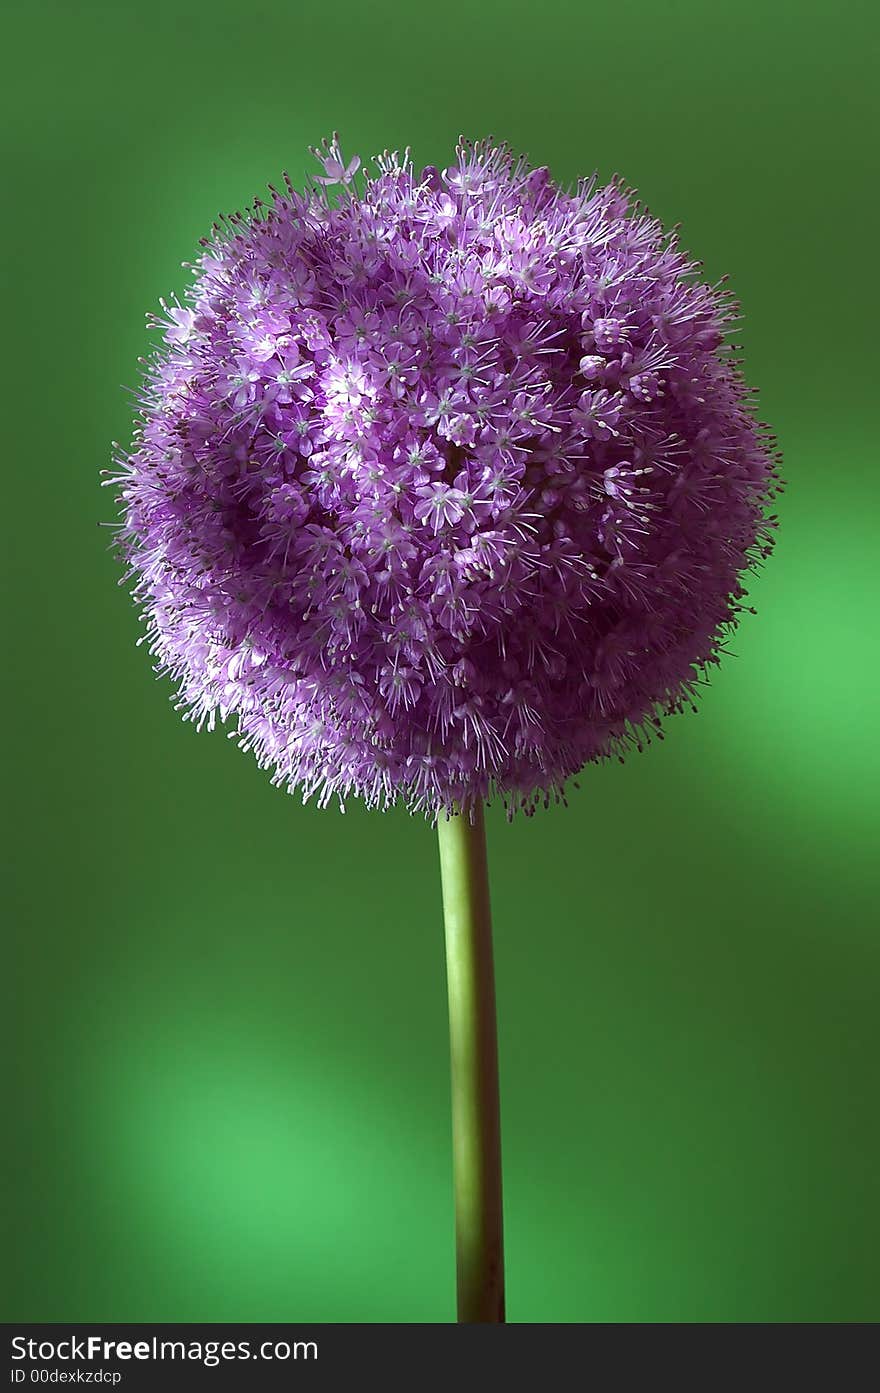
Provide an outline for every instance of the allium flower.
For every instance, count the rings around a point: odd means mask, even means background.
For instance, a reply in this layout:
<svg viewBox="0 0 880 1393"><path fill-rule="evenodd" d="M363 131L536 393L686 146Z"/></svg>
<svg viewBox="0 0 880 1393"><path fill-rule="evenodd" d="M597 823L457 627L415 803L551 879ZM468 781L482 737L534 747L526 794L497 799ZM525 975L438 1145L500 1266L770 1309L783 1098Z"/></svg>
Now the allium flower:
<svg viewBox="0 0 880 1393"><path fill-rule="evenodd" d="M180 704L200 726L232 717L239 740L280 783L325 801L356 794L372 806L403 802L432 814L498 792L511 808L529 808L591 761L623 753L694 696L706 666L715 663L743 605L742 574L769 551L776 460L725 338L736 309L618 182L564 190L501 146L461 143L450 169L415 172L408 154L384 154L357 187L358 159L345 163L335 138L319 155L323 172L303 195L286 186L225 223L204 244L186 306L162 307L163 345L147 367L135 448L119 460L123 544L159 670L178 680Z"/></svg>
<svg viewBox="0 0 880 1393"><path fill-rule="evenodd" d="M777 460L725 338L736 309L618 183L562 189L503 146L460 144L454 166L415 173L408 152L382 155L371 178L342 156L336 136L316 153L323 169L303 195L290 185L216 227L198 260L187 306L162 304L163 345L148 364L134 449L117 462L123 517L119 536L159 670L177 679L180 705L200 727L232 718L236 737L281 784L324 802L352 794L383 808L398 800L438 817L448 982L459 1321L504 1321L500 1127L492 949L483 801L497 791L511 812L556 795L586 763L626 753L694 695L743 609L742 575L770 551Z"/></svg>

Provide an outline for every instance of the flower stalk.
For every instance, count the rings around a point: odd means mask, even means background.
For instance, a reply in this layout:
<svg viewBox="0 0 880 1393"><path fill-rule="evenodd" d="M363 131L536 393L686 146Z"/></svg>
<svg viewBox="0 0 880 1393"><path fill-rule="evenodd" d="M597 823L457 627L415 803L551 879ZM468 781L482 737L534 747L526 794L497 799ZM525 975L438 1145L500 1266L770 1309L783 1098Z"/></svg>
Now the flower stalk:
<svg viewBox="0 0 880 1393"><path fill-rule="evenodd" d="M441 814L438 825L445 935L449 1013L457 1268L458 1321L464 1323L497 1323L505 1321L500 1124L495 993L488 876L483 808L479 800L472 808L445 817Z"/></svg>

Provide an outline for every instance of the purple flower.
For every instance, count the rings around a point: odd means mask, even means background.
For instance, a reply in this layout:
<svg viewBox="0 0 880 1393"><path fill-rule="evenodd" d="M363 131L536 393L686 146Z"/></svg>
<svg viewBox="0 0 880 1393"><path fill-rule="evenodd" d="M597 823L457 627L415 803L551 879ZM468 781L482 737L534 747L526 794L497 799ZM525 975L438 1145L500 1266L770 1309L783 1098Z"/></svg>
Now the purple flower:
<svg viewBox="0 0 880 1393"><path fill-rule="evenodd" d="M309 400L303 399L292 403L289 411L285 412L283 440L289 448L297 451L305 458L312 454L314 447L314 437L319 427Z"/></svg>
<svg viewBox="0 0 880 1393"><path fill-rule="evenodd" d="M188 340L193 330L195 316L193 312L178 306L167 308L164 301L160 301L172 322L165 333L168 343L185 344Z"/></svg>
<svg viewBox="0 0 880 1393"><path fill-rule="evenodd" d="M145 611L157 670L177 680L180 703L199 726L227 719L277 783L325 802L351 794L383 807L400 800L430 814L496 790L512 808L531 809L586 764L636 747L662 716L691 702L706 666L716 663L743 607L742 575L770 551L777 457L724 341L736 309L618 183L602 188L587 180L568 193L501 146L462 143L450 168L415 171L407 155L384 154L354 188L360 161L343 159L336 136L317 153L324 171L304 194L286 185L205 242L186 307L162 305L164 340L148 366L137 436L115 475L122 509L121 545Z"/></svg>
<svg viewBox="0 0 880 1393"><path fill-rule="evenodd" d="M334 132L331 142L323 141L321 149L313 148L311 152L323 165L324 175L315 177L319 185L350 184L361 165L361 159L356 156L346 165L339 148L338 134Z"/></svg>
<svg viewBox="0 0 880 1393"><path fill-rule="evenodd" d="M436 534L446 527L455 525L463 518L465 511L465 496L457 489L441 482L435 482L417 490L413 516L420 522L429 524L432 531Z"/></svg>

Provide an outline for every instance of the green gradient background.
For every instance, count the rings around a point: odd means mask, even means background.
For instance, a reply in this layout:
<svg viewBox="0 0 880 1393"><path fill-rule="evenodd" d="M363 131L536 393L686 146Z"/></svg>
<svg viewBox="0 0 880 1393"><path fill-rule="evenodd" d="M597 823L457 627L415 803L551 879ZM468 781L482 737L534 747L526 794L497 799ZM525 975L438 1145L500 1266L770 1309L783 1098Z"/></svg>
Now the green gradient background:
<svg viewBox="0 0 880 1393"><path fill-rule="evenodd" d="M406 814L320 813L281 795L232 743L184 727L155 681L97 518L113 515L95 481L114 437L125 439L146 310L185 282L180 266L218 211L240 207L286 167L301 180L309 145L337 126L350 153L412 144L417 160L445 164L457 133L502 135L563 178L621 170L715 276L728 271L744 307L748 370L785 450L788 488L777 555L752 592L757 605L697 717L681 717L643 758L588 773L570 806L509 827L495 808L489 820L499 977L510 1318L517 1321L839 1320L880 1318L879 946L875 918L877 412L875 350L876 171L870 168L877 113L868 4L546 3L310 5L272 3L30 4L7 5L2 91L6 549L5 754L15 780L6 842L13 896L5 949L7 1118L3 1316L8 1320L452 1320L454 1306L445 993L434 836Z"/></svg>

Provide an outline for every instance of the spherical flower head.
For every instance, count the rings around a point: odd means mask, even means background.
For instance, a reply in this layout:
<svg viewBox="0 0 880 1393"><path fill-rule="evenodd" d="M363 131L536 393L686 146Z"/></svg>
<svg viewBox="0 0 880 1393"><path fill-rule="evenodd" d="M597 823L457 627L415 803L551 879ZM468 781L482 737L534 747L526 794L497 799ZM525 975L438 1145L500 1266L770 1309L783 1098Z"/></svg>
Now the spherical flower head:
<svg viewBox="0 0 880 1393"><path fill-rule="evenodd" d="M618 182L564 189L501 145L461 143L449 168L415 171L408 152L382 155L369 176L344 159L335 138L318 153L322 172L303 194L289 184L218 226L203 245L186 305L162 305L162 346L148 363L134 448L119 459L120 536L159 670L177 680L180 706L202 727L223 719L278 783L325 802L353 794L383 808L398 800L432 815L498 792L510 809L531 809L589 762L626 752L693 696L743 607L742 574L769 552L773 520L765 515L777 481L772 439L757 421L726 337L736 309Z"/></svg>

